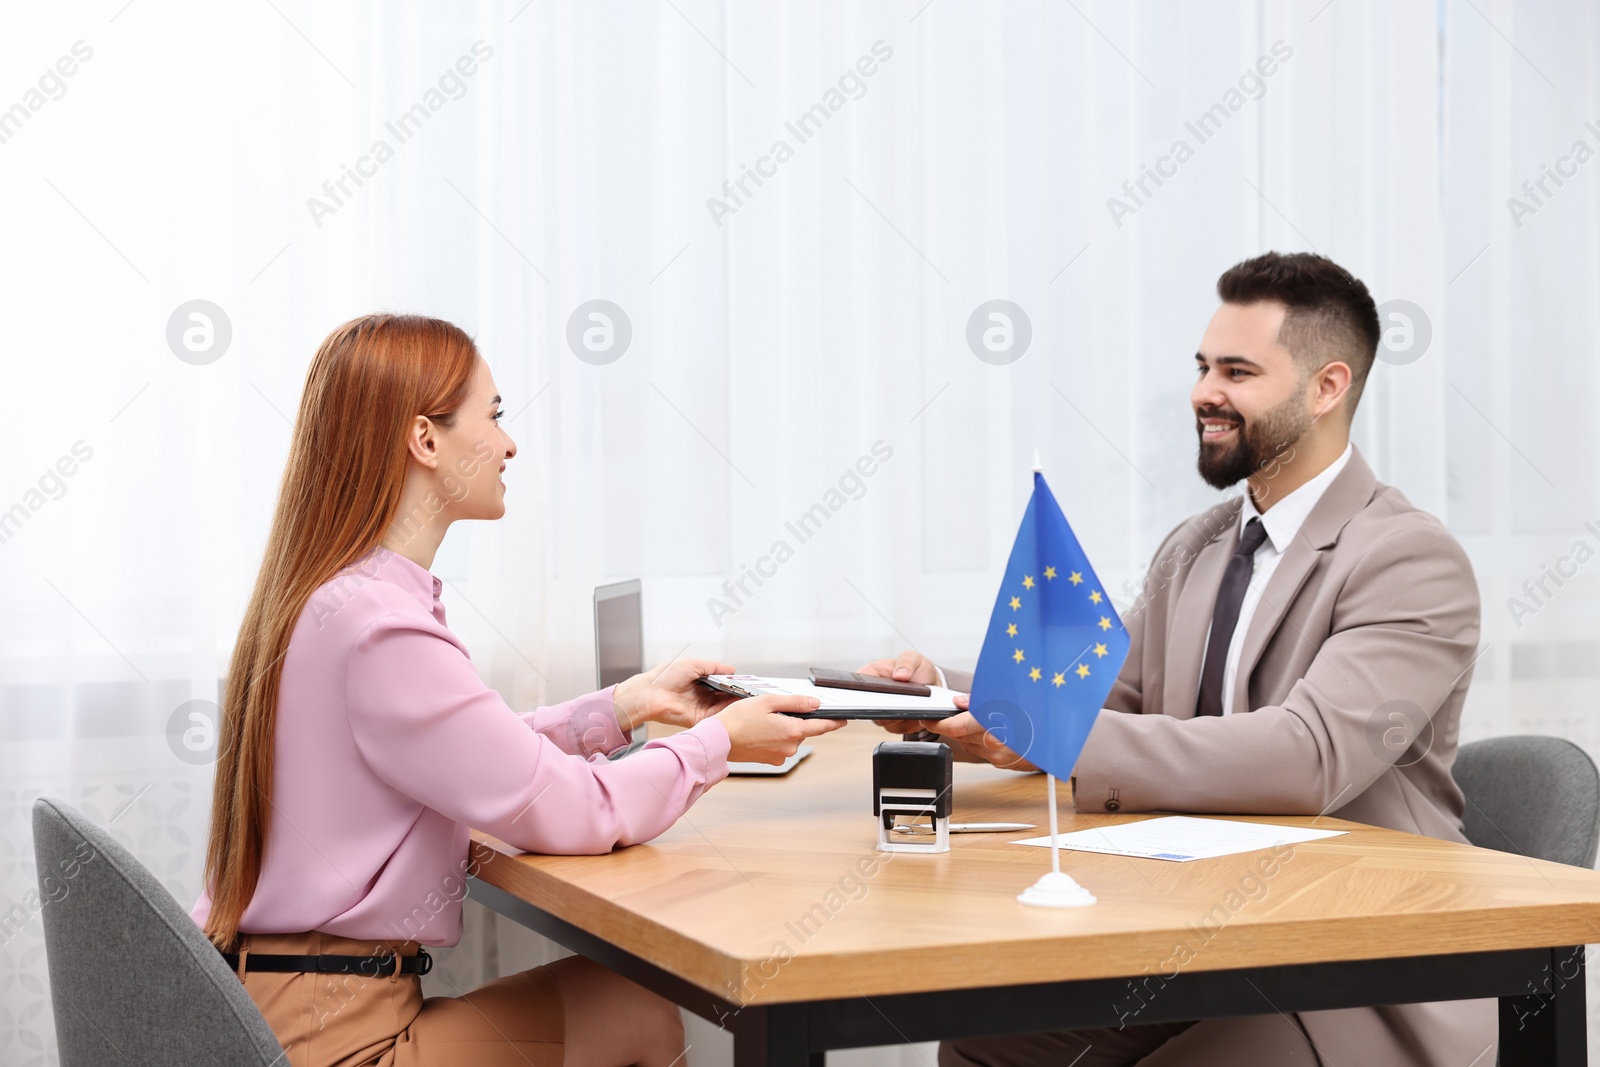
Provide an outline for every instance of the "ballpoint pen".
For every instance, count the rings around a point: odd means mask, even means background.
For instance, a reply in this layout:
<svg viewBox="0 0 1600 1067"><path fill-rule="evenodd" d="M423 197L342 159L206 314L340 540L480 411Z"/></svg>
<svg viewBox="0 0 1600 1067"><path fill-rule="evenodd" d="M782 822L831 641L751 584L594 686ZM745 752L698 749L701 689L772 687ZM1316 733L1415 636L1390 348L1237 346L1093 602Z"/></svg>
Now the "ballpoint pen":
<svg viewBox="0 0 1600 1067"><path fill-rule="evenodd" d="M948 828L949 833L996 833L1021 831L1035 829L1034 824L1010 822L993 822L991 823L951 823ZM912 834L930 834L934 832L932 827L902 823L894 826L894 832Z"/></svg>

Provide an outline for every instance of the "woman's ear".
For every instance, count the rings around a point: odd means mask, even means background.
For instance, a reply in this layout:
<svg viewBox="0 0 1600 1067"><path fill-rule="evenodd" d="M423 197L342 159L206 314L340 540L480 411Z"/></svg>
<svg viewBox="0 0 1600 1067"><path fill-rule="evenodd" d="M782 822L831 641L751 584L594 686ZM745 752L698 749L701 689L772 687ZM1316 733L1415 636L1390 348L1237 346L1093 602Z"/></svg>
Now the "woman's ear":
<svg viewBox="0 0 1600 1067"><path fill-rule="evenodd" d="M412 458L424 467L430 469L437 469L439 462L439 452L435 426L431 420L425 416L418 415L414 417L406 437L407 448Z"/></svg>

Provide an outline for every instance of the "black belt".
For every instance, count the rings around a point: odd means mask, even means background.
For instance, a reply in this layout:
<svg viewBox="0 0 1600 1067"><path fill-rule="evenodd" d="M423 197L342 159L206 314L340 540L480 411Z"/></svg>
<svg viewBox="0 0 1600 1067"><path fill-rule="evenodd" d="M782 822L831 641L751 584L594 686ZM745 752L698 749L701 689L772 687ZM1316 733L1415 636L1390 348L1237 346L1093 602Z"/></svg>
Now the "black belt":
<svg viewBox="0 0 1600 1067"><path fill-rule="evenodd" d="M394 955L359 956L325 954L317 955L295 955L248 953L247 970L274 973L310 972L320 973L357 974L369 977L387 977L395 973ZM400 957L399 974L427 975L431 970L433 961L425 949L419 949L416 956ZM231 969L238 971L239 954L223 952L222 957Z"/></svg>

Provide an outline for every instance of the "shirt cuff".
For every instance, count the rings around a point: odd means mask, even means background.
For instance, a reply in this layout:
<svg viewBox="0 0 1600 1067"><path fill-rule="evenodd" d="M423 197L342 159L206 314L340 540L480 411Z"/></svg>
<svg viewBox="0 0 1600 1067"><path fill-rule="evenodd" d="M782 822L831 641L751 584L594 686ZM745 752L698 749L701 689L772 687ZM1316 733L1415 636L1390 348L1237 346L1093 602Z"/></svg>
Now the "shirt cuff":
<svg viewBox="0 0 1600 1067"><path fill-rule="evenodd" d="M711 717L697 724L691 730L701 741L705 748L707 761L706 774L706 783L710 785L727 777L731 739L723 723L718 719Z"/></svg>
<svg viewBox="0 0 1600 1067"><path fill-rule="evenodd" d="M614 703L614 685L578 700L578 712L569 720L572 731L572 747L568 750L588 760L600 755L607 755L631 743L631 732L623 729L618 720Z"/></svg>
<svg viewBox="0 0 1600 1067"><path fill-rule="evenodd" d="M708 717L689 729L670 736L651 740L643 748L647 751L656 747L670 748L691 764L691 770L695 773L706 788L728 777L731 739L721 721L714 717ZM694 748L683 743L692 738L698 747Z"/></svg>

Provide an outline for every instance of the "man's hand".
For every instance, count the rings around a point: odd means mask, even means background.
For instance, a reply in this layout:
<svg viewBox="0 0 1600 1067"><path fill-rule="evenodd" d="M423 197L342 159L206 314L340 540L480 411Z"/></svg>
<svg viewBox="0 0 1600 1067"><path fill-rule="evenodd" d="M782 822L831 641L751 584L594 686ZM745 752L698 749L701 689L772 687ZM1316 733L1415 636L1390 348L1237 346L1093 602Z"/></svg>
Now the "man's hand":
<svg viewBox="0 0 1600 1067"><path fill-rule="evenodd" d="M956 694L954 703L963 713L938 720L885 720L878 724L892 732L906 736L926 729L951 746L954 759L965 762L984 762L1000 768L1029 772L1039 770L1036 766L1004 745L986 730L968 710L970 698L969 694Z"/></svg>
<svg viewBox="0 0 1600 1067"><path fill-rule="evenodd" d="M971 696L961 693L953 699L957 707L963 709L961 714L938 720L927 720L910 724L914 730L897 730L893 732L906 733L919 729L926 729L937 735L952 747L954 758L969 762L985 762L997 767L1020 771L1037 771L1039 768L1000 742L981 725L968 709Z"/></svg>
<svg viewBox="0 0 1600 1067"><path fill-rule="evenodd" d="M914 650L908 650L896 658L875 660L859 668L857 673L903 681L912 681L928 685L938 685L938 672L932 662ZM924 723L916 720L877 720L879 725L890 732L902 735L912 734L924 729Z"/></svg>
<svg viewBox="0 0 1600 1067"><path fill-rule="evenodd" d="M911 681L928 685L938 685L938 672L932 662L914 650L908 650L896 658L873 661L859 668L858 673L904 681Z"/></svg>
<svg viewBox="0 0 1600 1067"><path fill-rule="evenodd" d="M694 659L677 659L621 682L614 689L613 701L619 725L627 732L643 722L655 721L670 725L689 727L727 707L735 698L699 684L698 680L707 674L734 674L735 667L713 661Z"/></svg>

